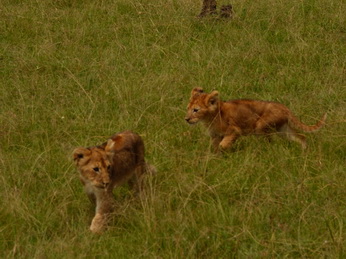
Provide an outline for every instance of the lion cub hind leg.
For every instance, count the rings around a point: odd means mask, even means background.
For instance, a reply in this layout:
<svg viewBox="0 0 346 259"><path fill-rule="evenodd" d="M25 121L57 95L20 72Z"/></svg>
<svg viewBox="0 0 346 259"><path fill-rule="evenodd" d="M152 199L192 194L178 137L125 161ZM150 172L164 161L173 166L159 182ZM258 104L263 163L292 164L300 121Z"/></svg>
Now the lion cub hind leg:
<svg viewBox="0 0 346 259"><path fill-rule="evenodd" d="M130 178L128 182L129 188L133 191L134 195L140 198L144 198L145 196L144 180L147 175L154 175L158 172L157 171L156 167L148 163L143 164L136 167L134 175Z"/></svg>
<svg viewBox="0 0 346 259"><path fill-rule="evenodd" d="M219 146L223 138L224 137L218 136L212 136L211 139L212 137L212 141L213 151L214 153L218 153L220 150Z"/></svg>
<svg viewBox="0 0 346 259"><path fill-rule="evenodd" d="M287 139L294 141L302 145L302 149L306 149L307 147L306 141L306 137L303 135L298 133L287 124L284 124L279 130L280 135L284 135Z"/></svg>
<svg viewBox="0 0 346 259"><path fill-rule="evenodd" d="M135 172L128 182L130 189L133 190L135 195L140 195L143 189L143 180L145 172L145 169L143 165L140 165L136 167Z"/></svg>

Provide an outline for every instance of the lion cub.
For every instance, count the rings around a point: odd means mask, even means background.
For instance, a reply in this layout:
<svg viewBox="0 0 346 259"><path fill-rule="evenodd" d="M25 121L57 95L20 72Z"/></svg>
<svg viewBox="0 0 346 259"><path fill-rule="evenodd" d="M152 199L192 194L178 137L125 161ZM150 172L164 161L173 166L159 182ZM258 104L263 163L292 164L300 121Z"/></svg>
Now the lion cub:
<svg viewBox="0 0 346 259"><path fill-rule="evenodd" d="M138 135L130 131L126 131L114 135L105 143L99 146L86 148L80 147L75 149L73 153L73 158L80 173L80 178L86 192L90 200L96 204L96 212L91 224L90 229L92 232L99 233L103 231L107 224L109 216L112 211L114 199L112 191L115 187L128 182L131 188L135 189L138 193L142 188L141 184L143 176L146 171L155 171L154 167L145 163L144 154L144 144L142 138Z"/></svg>
<svg viewBox="0 0 346 259"><path fill-rule="evenodd" d="M277 132L283 135L289 139L300 143L304 150L306 147L306 141L304 135L297 133L297 129L305 132L309 132L317 130L323 126L326 118L326 113L323 117L316 125L312 126L305 125L297 119L287 107L279 103L266 101L248 100L233 100L224 102L220 100L218 91L213 91L209 94L204 92L202 88L197 87L192 90L190 100L187 108L188 110L185 119L189 124L194 124L200 121L204 122L209 131L215 151L223 151L230 148L237 138L243 135L256 134L261 134L268 137L272 133Z"/></svg>

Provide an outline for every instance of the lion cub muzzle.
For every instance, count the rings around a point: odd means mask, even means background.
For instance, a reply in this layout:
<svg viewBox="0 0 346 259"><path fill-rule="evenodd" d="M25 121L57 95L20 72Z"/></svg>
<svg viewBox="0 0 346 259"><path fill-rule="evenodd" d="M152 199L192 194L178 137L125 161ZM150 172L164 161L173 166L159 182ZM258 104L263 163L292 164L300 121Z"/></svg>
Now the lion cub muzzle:
<svg viewBox="0 0 346 259"><path fill-rule="evenodd" d="M191 118L189 117L185 117L185 121L190 124L194 124L191 120Z"/></svg>

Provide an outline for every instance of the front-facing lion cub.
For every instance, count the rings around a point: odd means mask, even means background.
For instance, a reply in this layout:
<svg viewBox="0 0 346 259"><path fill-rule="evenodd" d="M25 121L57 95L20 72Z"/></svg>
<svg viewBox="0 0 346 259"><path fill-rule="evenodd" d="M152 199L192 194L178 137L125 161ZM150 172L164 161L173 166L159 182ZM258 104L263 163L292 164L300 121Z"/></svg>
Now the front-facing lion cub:
<svg viewBox="0 0 346 259"><path fill-rule="evenodd" d="M130 131L126 131L114 135L105 143L99 146L86 148L82 147L76 148L73 153L73 158L80 173L80 179L89 198L96 206L96 212L91 224L90 230L95 233L101 233L105 228L109 219L110 214L112 211L114 199L112 191L115 187L127 182L138 193L141 189L142 178L147 171L155 171L154 167L145 163L144 152L144 144L142 138L138 135Z"/></svg>
<svg viewBox="0 0 346 259"><path fill-rule="evenodd" d="M297 133L296 129L305 132L311 132L317 130L323 126L326 118L326 113L323 117L316 125L312 126L305 125L297 119L287 107L279 103L266 101L248 100L243 99L239 100L233 100L225 102L219 99L219 94L216 90L209 93L205 93L202 88L197 87L192 90L189 104L187 108L188 110L185 119L189 124L194 124L200 121L204 122L209 131L215 151L223 151L230 148L237 138L243 135L256 134L261 134L269 137L270 133L280 133L289 139L300 143L304 150L306 147L306 141L304 135Z"/></svg>

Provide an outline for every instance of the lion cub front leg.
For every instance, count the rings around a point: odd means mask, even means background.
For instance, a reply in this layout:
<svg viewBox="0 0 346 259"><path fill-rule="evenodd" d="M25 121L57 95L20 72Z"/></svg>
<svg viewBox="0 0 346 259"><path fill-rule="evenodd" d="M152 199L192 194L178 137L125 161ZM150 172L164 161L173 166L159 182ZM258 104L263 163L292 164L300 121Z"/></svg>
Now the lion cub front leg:
<svg viewBox="0 0 346 259"><path fill-rule="evenodd" d="M230 148L235 141L238 137L238 135L234 133L232 133L232 134L224 136L222 140L219 145L220 152L221 151L225 151Z"/></svg>
<svg viewBox="0 0 346 259"><path fill-rule="evenodd" d="M230 126L226 131L224 136L222 140L219 145L219 147L220 151L224 151L228 149L229 149L239 136L241 136L242 133L240 128L235 126Z"/></svg>
<svg viewBox="0 0 346 259"><path fill-rule="evenodd" d="M95 215L92 221L90 226L90 230L94 233L102 233L105 229L109 221L110 217L110 215L113 211L114 199L112 192L113 191L105 190L97 190L95 194L96 198L96 206Z"/></svg>

